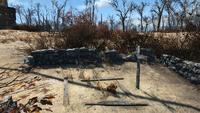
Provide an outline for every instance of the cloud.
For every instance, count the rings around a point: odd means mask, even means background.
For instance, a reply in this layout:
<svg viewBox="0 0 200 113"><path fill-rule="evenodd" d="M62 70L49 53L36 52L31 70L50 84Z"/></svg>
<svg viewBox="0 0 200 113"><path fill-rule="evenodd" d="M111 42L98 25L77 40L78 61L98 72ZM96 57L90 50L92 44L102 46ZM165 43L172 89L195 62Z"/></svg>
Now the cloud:
<svg viewBox="0 0 200 113"><path fill-rule="evenodd" d="M99 8L105 7L106 6L110 4L107 4L111 1L109 0L99 0L99 2L95 2L95 5ZM78 11L79 10L82 10L86 8L86 6L84 5L79 5L81 6L77 6Z"/></svg>
<svg viewBox="0 0 200 113"><path fill-rule="evenodd" d="M98 8L101 8L106 6L110 4L107 3L110 3L110 0L100 0L99 2L95 2L95 6L96 4Z"/></svg>
<svg viewBox="0 0 200 113"><path fill-rule="evenodd" d="M22 5L27 6L30 4L26 2L20 2L17 0L8 0L8 4L14 4L12 5L18 4Z"/></svg>
<svg viewBox="0 0 200 113"><path fill-rule="evenodd" d="M82 10L86 8L86 6L84 5L79 5L81 6L77 6L78 11L79 10Z"/></svg>

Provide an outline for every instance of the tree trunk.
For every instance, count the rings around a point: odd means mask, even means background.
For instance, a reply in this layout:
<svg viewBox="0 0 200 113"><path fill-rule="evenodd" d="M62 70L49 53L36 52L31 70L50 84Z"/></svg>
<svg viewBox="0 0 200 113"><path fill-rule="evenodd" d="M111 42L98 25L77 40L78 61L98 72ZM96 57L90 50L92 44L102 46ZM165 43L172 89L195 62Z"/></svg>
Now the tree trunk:
<svg viewBox="0 0 200 113"><path fill-rule="evenodd" d="M168 11L168 23L169 29L171 29L171 25L170 18L170 11Z"/></svg>
<svg viewBox="0 0 200 113"><path fill-rule="evenodd" d="M162 13L159 13L159 15L157 27L157 31L159 31L161 19Z"/></svg>
<svg viewBox="0 0 200 113"><path fill-rule="evenodd" d="M122 21L123 33L125 29L124 28L124 21L125 21L124 17L122 17Z"/></svg>
<svg viewBox="0 0 200 113"><path fill-rule="evenodd" d="M143 29L142 20L142 14L141 16L141 33L143 33Z"/></svg>

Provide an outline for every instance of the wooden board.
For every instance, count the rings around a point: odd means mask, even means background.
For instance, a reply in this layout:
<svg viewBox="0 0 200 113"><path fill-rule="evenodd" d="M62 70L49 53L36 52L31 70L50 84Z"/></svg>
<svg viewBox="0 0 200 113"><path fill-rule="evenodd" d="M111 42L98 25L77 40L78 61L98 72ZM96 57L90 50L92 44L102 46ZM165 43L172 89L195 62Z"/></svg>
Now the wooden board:
<svg viewBox="0 0 200 113"><path fill-rule="evenodd" d="M81 82L94 81L101 81L114 80L123 80L125 78L97 78L95 79L83 80L81 80Z"/></svg>
<svg viewBox="0 0 200 113"><path fill-rule="evenodd" d="M99 102L91 101L89 102L85 102L85 105L98 105L113 106L148 106L148 103L142 102L128 101L103 101Z"/></svg>
<svg viewBox="0 0 200 113"><path fill-rule="evenodd" d="M64 92L63 103L64 107L67 107L69 105L69 101L68 88L68 78L64 78Z"/></svg>
<svg viewBox="0 0 200 113"><path fill-rule="evenodd" d="M132 94L123 86L117 81L114 80L114 81L121 90L129 97L134 100L135 100L135 97L132 95L134 94Z"/></svg>

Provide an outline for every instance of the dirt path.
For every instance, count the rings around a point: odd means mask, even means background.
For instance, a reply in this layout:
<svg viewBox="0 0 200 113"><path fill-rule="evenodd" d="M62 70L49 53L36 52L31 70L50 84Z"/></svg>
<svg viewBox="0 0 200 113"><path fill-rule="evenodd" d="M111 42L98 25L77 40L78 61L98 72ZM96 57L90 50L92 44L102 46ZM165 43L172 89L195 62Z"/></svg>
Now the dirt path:
<svg viewBox="0 0 200 113"><path fill-rule="evenodd" d="M94 69L83 69L86 77L90 76L91 78L96 74L93 72L98 72L98 77L123 77L125 80L117 80L136 97L136 101L145 101L149 103L149 106L119 106L115 107L109 106L85 106L83 102L94 100L99 101L107 100L129 101L133 101L128 97L127 97L121 89L117 88L116 90L117 92L115 96L112 95L108 96L108 92L104 91L107 96L103 96L103 93L97 87L97 82L91 82L91 86L90 86L83 82L80 82L79 76L81 70L78 70L76 65L59 65L62 67L65 74L71 71L73 78L73 82L69 82L69 98L70 104L67 108L63 107L63 96L64 86L62 81L63 77L60 71L59 66L41 66L42 70L35 70L31 73L27 74L23 74L16 80L25 79L20 81L15 81L11 84L17 84L21 82L25 85L27 85L24 81L35 81L35 86L28 87L29 89L14 87L15 88L14 92L7 93L2 92L9 89L10 84L6 87L0 88L0 94L11 95L14 97L17 97L18 103L26 104L28 100L34 97L40 98L49 95L56 97L52 99L52 105L43 105L40 103L35 103L44 110L41 111L41 113L49 113L51 109L53 113L68 113L66 112L75 113L100 113L104 112L109 113L116 113L114 112L125 113L196 113L200 112L200 92L197 86L188 82L183 78L176 73L170 70L166 67L160 65L156 65L140 64L140 87L139 91L136 87L136 71L137 67L136 63L127 62L121 65L114 65L114 67L110 67L105 65L105 69L100 67ZM25 57L21 51L13 48L17 48L26 43L22 42L18 41L16 42L12 42L5 44L0 43L0 72L3 72L8 66L12 69L19 69L19 66L22 64ZM0 83L6 83L13 79L17 76L16 72L10 72L10 76L7 76L0 79ZM104 81L100 82L100 83L104 89L111 83L114 81ZM20 63L18 64L12 64L14 63ZM3 75L0 73L0 77ZM3 65L8 63L8 65ZM8 69L6 72L10 71ZM106 71L107 69L109 73Z"/></svg>

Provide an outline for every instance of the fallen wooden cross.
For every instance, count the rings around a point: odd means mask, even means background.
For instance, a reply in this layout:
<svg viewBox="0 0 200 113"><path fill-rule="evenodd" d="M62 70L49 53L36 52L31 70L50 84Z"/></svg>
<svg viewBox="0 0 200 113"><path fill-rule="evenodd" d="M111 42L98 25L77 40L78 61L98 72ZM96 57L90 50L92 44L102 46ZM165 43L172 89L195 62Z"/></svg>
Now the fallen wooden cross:
<svg viewBox="0 0 200 113"><path fill-rule="evenodd" d="M148 103L142 102L128 101L105 101L97 102L91 101L89 102L85 102L85 105L97 105L112 106L148 106Z"/></svg>
<svg viewBox="0 0 200 113"><path fill-rule="evenodd" d="M94 81L101 81L114 80L123 80L125 78L97 78L95 79L83 80L81 80L81 82Z"/></svg>

